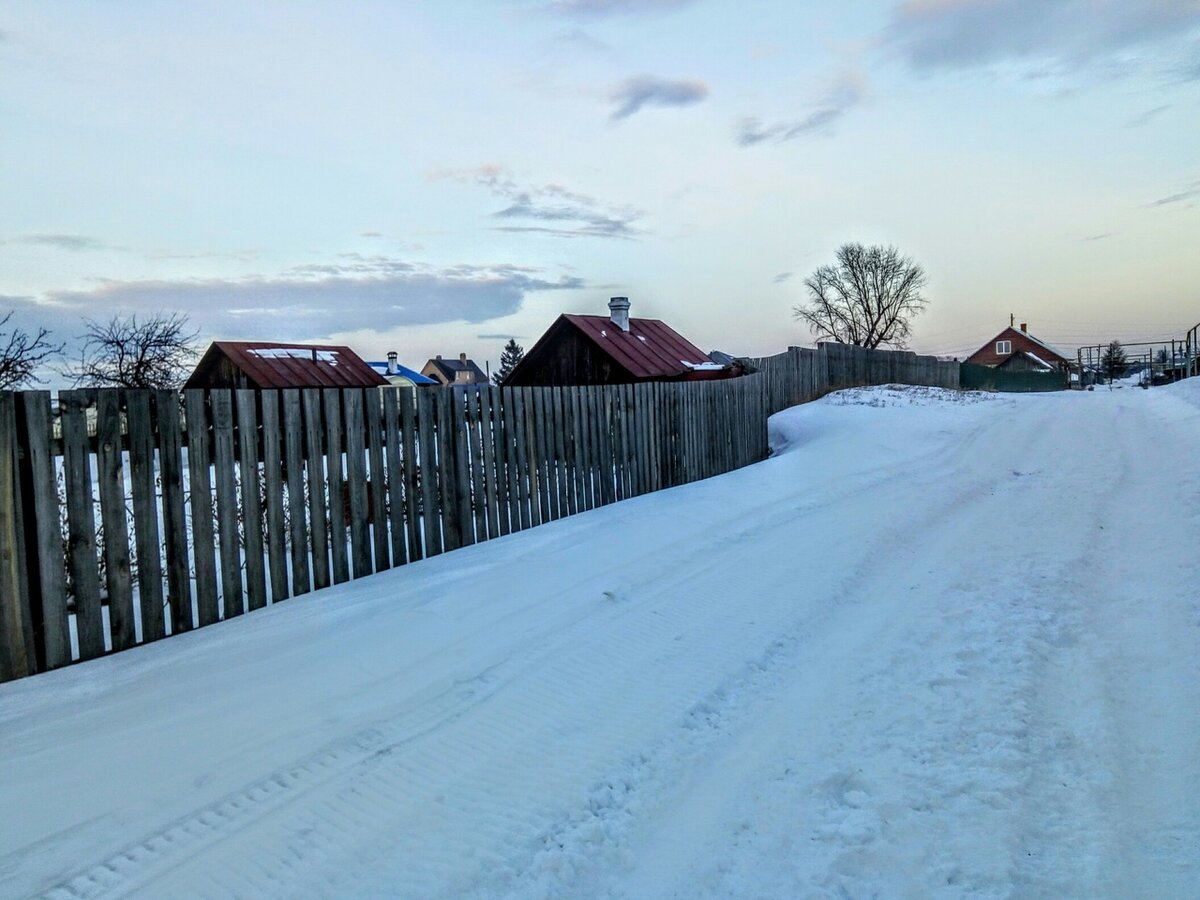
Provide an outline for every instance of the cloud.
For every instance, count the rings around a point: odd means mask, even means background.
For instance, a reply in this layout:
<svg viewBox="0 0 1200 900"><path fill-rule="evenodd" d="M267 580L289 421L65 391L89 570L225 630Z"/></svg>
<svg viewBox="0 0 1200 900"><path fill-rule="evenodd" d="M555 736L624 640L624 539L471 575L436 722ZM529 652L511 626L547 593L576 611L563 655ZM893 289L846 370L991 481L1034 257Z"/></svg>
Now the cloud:
<svg viewBox="0 0 1200 900"><path fill-rule="evenodd" d="M736 135L737 142L743 146L750 146L769 141L779 143L814 134L825 133L851 109L860 103L865 93L865 84L863 78L856 74L847 74L838 80L822 99L817 108L801 118L766 124L756 117L745 117L739 124Z"/></svg>
<svg viewBox="0 0 1200 900"><path fill-rule="evenodd" d="M777 284L783 283L789 280L792 276L792 272L785 272L777 274L772 280L772 283Z"/></svg>
<svg viewBox="0 0 1200 900"><path fill-rule="evenodd" d="M550 0L543 8L551 13L580 18L600 18L610 16L673 11L691 4L696 0Z"/></svg>
<svg viewBox="0 0 1200 900"><path fill-rule="evenodd" d="M1103 240L1113 236L1113 232L1107 232L1086 236L1080 239L1085 242L1093 242Z"/></svg>
<svg viewBox="0 0 1200 900"><path fill-rule="evenodd" d="M511 334L477 334L476 338L480 340L509 340L526 339L527 336Z"/></svg>
<svg viewBox="0 0 1200 900"><path fill-rule="evenodd" d="M1200 181L1196 181L1184 186L1180 191L1156 200L1147 205L1151 207L1160 207L1182 202L1189 200L1193 198L1200 197Z"/></svg>
<svg viewBox="0 0 1200 900"><path fill-rule="evenodd" d="M87 236L72 234L56 234L38 233L18 235L6 242L30 245L53 247L59 249L76 252L111 249L118 249L98 240Z"/></svg>
<svg viewBox="0 0 1200 900"><path fill-rule="evenodd" d="M625 119L639 111L646 105L676 107L696 104L708 96L707 84L697 80L668 80L646 75L641 75L625 81L612 92L610 99L617 106L610 118L615 121Z"/></svg>
<svg viewBox="0 0 1200 900"><path fill-rule="evenodd" d="M1171 108L1171 104L1165 104L1147 110L1131 118L1127 123L1129 127L1140 127L1147 124L1164 112Z"/></svg>
<svg viewBox="0 0 1200 900"><path fill-rule="evenodd" d="M575 28L557 35L554 40L557 44L573 52L584 51L591 53L609 53L612 49L605 43L581 28Z"/></svg>
<svg viewBox="0 0 1200 900"><path fill-rule="evenodd" d="M583 288L584 280L574 276L547 277L541 270L508 264L455 266L436 268L387 258L345 254L334 263L297 267L272 278L117 281L103 281L90 290L48 292L36 302L19 304L43 316L71 314L90 317L174 310L184 311L203 333L234 338L297 340L314 339L357 329L381 329L459 321L478 323L516 313L529 293Z"/></svg>
<svg viewBox="0 0 1200 900"><path fill-rule="evenodd" d="M918 71L952 70L1011 63L1030 65L1041 72L1070 71L1098 67L1118 71L1128 69L1140 53L1156 47L1147 57L1161 59L1161 46L1186 44L1187 33L1200 25L1200 4L1190 0L1002 0L908 0L896 7L882 39Z"/></svg>
<svg viewBox="0 0 1200 900"><path fill-rule="evenodd" d="M475 169L434 172L430 177L435 180L449 180L481 186L508 205L490 214L493 219L523 221L548 224L505 224L495 226L496 230L507 232L536 232L565 237L596 237L632 239L640 234L633 224L643 213L634 207L604 204L589 196L572 191L558 184L519 185L508 170L500 166L486 165Z"/></svg>

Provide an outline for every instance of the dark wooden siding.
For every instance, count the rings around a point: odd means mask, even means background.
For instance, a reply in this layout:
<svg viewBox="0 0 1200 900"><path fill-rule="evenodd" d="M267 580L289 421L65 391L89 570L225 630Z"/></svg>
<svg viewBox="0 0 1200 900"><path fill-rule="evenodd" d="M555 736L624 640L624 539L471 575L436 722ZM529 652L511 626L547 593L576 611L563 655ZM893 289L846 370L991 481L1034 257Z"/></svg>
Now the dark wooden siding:
<svg viewBox="0 0 1200 900"><path fill-rule="evenodd" d="M567 322L559 320L539 343L530 352L506 385L523 387L627 384L639 381Z"/></svg>

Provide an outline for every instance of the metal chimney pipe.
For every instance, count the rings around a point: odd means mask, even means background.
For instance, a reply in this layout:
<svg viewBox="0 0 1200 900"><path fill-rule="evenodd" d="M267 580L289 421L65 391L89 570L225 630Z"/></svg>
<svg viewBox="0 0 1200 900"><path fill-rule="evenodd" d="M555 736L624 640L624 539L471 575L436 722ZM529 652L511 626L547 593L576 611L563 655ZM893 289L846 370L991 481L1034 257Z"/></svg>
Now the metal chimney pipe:
<svg viewBox="0 0 1200 900"><path fill-rule="evenodd" d="M387 374L392 375L398 374L398 355L396 351L389 351L387 355Z"/></svg>
<svg viewBox="0 0 1200 900"><path fill-rule="evenodd" d="M629 318L630 300L626 297L611 297L608 304L610 312L610 318L614 325L622 331L628 333L630 329Z"/></svg>

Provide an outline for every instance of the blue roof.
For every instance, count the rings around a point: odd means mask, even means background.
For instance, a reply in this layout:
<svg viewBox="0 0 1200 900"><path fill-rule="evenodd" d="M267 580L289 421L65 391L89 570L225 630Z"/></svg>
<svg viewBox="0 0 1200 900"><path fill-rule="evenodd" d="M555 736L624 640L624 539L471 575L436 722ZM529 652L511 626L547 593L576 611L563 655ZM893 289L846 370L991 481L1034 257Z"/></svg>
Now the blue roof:
<svg viewBox="0 0 1200 900"><path fill-rule="evenodd" d="M433 385L439 382L405 366L396 364L396 374L403 375L410 379L414 384L423 385ZM368 365L386 377L388 374L388 362L370 361Z"/></svg>

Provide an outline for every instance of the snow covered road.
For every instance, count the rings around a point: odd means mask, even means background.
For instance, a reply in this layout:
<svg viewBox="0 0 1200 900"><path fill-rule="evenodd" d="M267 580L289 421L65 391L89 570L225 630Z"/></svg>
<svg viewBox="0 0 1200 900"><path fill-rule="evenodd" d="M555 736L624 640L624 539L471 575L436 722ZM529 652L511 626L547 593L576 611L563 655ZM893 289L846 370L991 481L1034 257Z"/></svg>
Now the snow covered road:
<svg viewBox="0 0 1200 900"><path fill-rule="evenodd" d="M1200 396L1186 383L1173 388L1012 397L882 389L844 392L775 417L778 457L720 478L632 500L287 603L231 623L0 688L0 896L797 897L1190 897L1200 879Z"/></svg>

